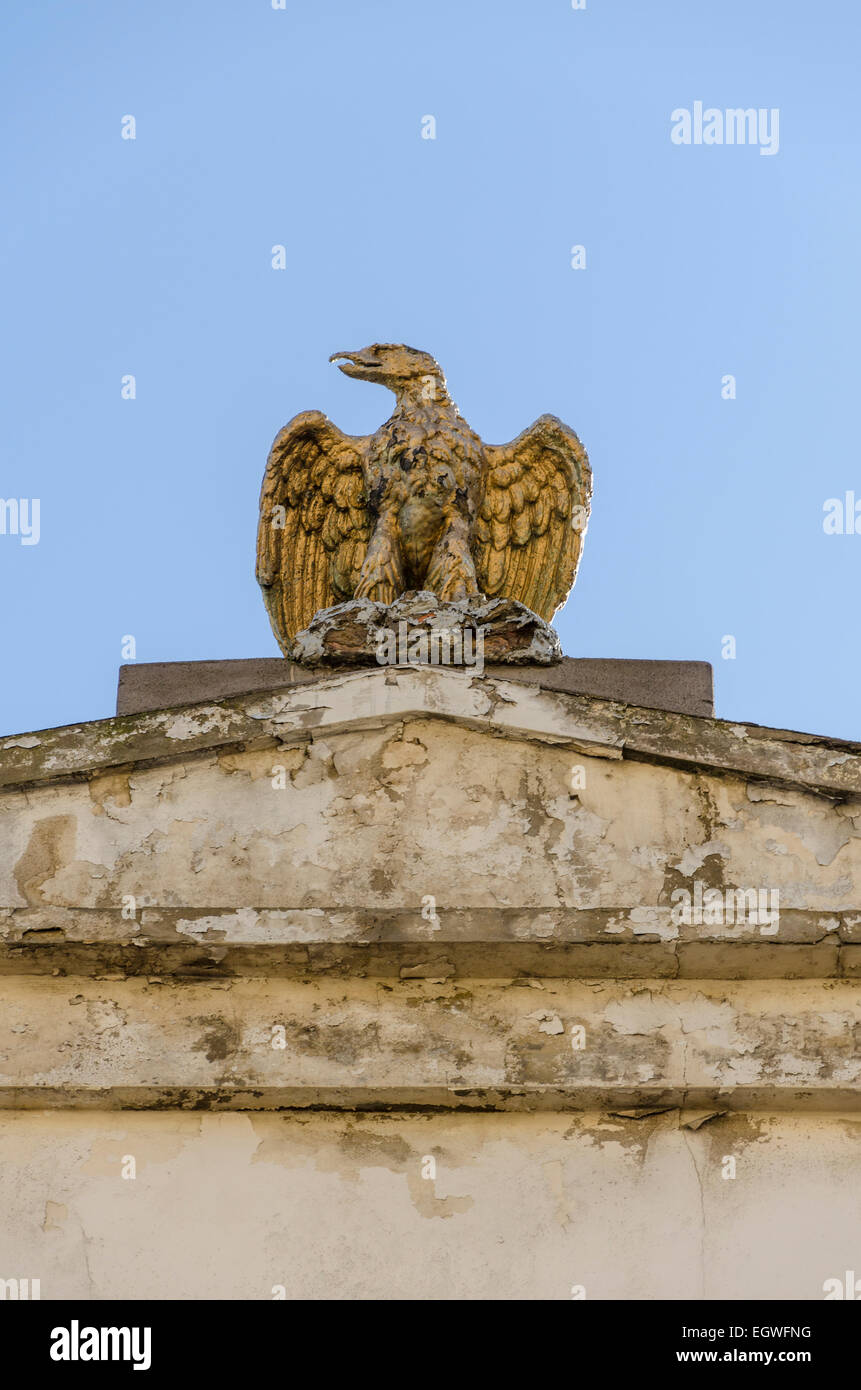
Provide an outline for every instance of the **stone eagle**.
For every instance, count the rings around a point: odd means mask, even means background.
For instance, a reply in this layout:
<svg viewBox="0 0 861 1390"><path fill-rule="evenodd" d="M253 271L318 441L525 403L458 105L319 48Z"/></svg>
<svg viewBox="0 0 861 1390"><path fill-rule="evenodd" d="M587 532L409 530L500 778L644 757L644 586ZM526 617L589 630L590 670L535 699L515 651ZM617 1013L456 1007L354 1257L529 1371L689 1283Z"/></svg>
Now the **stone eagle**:
<svg viewBox="0 0 861 1390"><path fill-rule="evenodd" d="M269 455L261 491L256 570L276 637L285 654L293 637L322 609L362 596L390 605L406 590L430 590L444 601L480 595L516 599L548 622L571 590L576 574L591 501L591 469L578 436L554 415L543 415L508 445L487 445L468 427L448 393L442 371L432 355L404 345L375 344L361 351L337 353L330 358L346 375L386 386L397 396L394 413L372 436L346 436L319 410L300 413L278 433Z"/></svg>

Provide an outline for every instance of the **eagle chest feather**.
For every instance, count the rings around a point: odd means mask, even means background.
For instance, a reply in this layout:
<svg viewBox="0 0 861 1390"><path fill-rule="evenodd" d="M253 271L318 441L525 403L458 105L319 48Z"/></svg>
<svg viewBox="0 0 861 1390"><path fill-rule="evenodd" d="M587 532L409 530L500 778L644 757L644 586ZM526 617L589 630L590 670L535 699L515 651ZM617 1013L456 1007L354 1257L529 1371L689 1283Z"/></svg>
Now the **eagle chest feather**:
<svg viewBox="0 0 861 1390"><path fill-rule="evenodd" d="M480 454L471 444L468 429L458 429L449 411L446 418L439 412L428 411L409 418L393 417L376 435L370 449L368 503L370 513L384 525L394 526L410 583L421 585L435 546L447 521L459 513L467 522L474 513L480 473Z"/></svg>
<svg viewBox="0 0 861 1390"><path fill-rule="evenodd" d="M368 463L368 490L369 508L373 514L400 509L410 503L425 502L428 509L455 506L466 516L473 513L481 474L480 443L465 426L452 428L450 420L436 419L419 420L395 418L382 428L373 439Z"/></svg>

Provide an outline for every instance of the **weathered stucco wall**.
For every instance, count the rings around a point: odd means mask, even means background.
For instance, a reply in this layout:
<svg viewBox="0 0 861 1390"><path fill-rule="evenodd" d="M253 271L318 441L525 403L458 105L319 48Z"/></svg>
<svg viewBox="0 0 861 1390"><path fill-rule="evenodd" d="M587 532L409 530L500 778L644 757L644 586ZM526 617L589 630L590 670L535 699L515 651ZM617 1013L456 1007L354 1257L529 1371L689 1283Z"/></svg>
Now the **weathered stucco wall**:
<svg viewBox="0 0 861 1390"><path fill-rule="evenodd" d="M822 1297L822 1281L857 1266L861 905L861 749L851 744L592 700L489 677L426 668L334 677L295 689L5 739L0 745L0 1105L0 1213L9 1236L0 1277L40 1277L44 1295L270 1297L273 1283L292 1297L569 1297L577 1284L591 1297ZM678 921L678 890L777 890L780 919ZM123 1154L136 1157L137 1177L121 1176Z"/></svg>
<svg viewBox="0 0 861 1390"><path fill-rule="evenodd" d="M426 720L306 740L283 750L229 751L140 770L112 771L82 784L7 792L2 803L4 906L115 908L125 893L146 894L165 906L284 907L356 906L405 909L433 891L441 907L504 907L641 908L669 903L668 891L700 875L712 885L758 883L765 878L781 891L781 906L835 914L856 908L861 870L861 797L835 803L814 793L648 764L603 758L514 738L494 740L472 730Z"/></svg>
<svg viewBox="0 0 861 1390"><path fill-rule="evenodd" d="M859 1268L859 1116L728 1115L692 1129L678 1111L636 1120L607 1114L559 1115L128 1114L66 1113L0 1113L0 1188L4 1272L41 1279L41 1297L272 1299L281 1285L287 1298L570 1299L578 1285L588 1298L822 1299L824 1282Z"/></svg>

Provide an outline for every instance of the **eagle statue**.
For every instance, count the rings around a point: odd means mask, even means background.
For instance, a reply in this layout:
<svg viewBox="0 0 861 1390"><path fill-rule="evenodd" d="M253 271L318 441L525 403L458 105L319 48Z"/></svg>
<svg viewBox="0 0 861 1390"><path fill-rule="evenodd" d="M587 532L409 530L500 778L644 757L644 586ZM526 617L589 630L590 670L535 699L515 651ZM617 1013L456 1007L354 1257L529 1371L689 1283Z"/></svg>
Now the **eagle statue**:
<svg viewBox="0 0 861 1390"><path fill-rule="evenodd" d="M357 597L390 605L407 590L431 591L442 601L484 596L514 599L548 622L567 596L575 580L591 499L591 469L577 434L556 417L544 414L508 445L486 445L467 424L447 392L444 374L431 354L400 344L375 344L361 351L336 353L330 359L348 376L386 386L397 397L393 414L374 434L347 436L320 411L301 412L277 434L269 455L261 491L256 570L276 637L285 654L298 631L307 627L318 611Z"/></svg>

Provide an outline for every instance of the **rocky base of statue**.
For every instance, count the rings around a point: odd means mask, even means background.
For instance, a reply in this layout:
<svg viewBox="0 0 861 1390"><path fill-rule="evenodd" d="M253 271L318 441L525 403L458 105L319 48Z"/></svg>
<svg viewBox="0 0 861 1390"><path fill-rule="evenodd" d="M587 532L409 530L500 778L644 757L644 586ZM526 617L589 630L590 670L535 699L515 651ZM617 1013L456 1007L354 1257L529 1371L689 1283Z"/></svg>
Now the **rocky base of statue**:
<svg viewBox="0 0 861 1390"><path fill-rule="evenodd" d="M429 591L407 591L390 605L359 598L318 611L308 628L298 632L288 653L289 660L309 668L365 667L372 664L388 665L429 664L482 669L485 664L550 665L563 660L559 639L553 628L523 604L507 598L488 599L482 595L460 600L442 601Z"/></svg>

